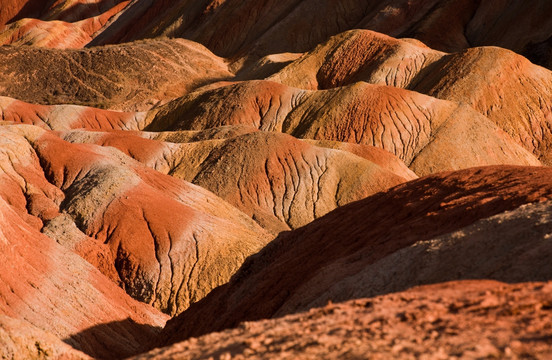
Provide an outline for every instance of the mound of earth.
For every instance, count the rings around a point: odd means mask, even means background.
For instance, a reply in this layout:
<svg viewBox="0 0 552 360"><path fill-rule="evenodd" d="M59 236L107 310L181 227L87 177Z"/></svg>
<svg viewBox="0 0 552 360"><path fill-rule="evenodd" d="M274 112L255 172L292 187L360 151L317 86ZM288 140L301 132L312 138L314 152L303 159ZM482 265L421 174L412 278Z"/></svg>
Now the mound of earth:
<svg viewBox="0 0 552 360"><path fill-rule="evenodd" d="M304 309L328 300L350 300L360 293L363 297L416 285L420 283L470 278L496 278L503 281L548 280L551 272L546 259L551 250L550 206L525 209L496 218L490 218L524 205L552 199L551 168L523 167L485 167L439 174L415 180L357 202L339 208L302 228L280 235L259 253L249 259L229 283L216 289L203 300L169 322L163 333L172 342L236 326L240 322L287 314ZM521 233L511 232L522 224ZM451 263L440 259L453 259ZM459 252L464 256L455 257ZM495 256L497 260L488 261Z"/></svg>
<svg viewBox="0 0 552 360"><path fill-rule="evenodd" d="M0 350L1 355L9 357L15 351L17 356L24 356L22 351L35 351L41 356L41 350L57 353L68 351L59 342L51 341L54 336L75 348L94 357L123 357L138 353L149 339L157 334L168 318L151 307L133 300L119 287L80 257L41 233L21 218L15 208L1 196L0 201L0 312L2 316L0 328L0 338L4 344ZM33 333L38 335L33 341L28 337L34 337Z"/></svg>
<svg viewBox="0 0 552 360"><path fill-rule="evenodd" d="M218 55L233 58L244 56L256 59L272 54L305 52L332 36L351 29L368 29L399 38L415 38L436 49L444 51L457 51L473 46L500 46L528 56L532 60L544 65L550 65L551 51L552 22L548 16L552 8L549 2L542 0L534 1L530 6L520 1L502 1L490 3L473 0L452 1L438 0L349 1L345 2L302 0L269 1L204 0L194 3L161 1L153 2L133 2L108 26L103 29L90 44L97 45L122 42L164 35L187 38L202 43Z"/></svg>
<svg viewBox="0 0 552 360"><path fill-rule="evenodd" d="M511 137L486 118L467 106L434 98L406 90L361 82L344 87L321 91L307 91L267 81L247 81L210 90L196 92L151 111L147 116L145 129L151 131L172 129L187 130L199 130L237 124L252 126L264 131L284 132L298 138L347 142L379 147L392 153L419 175L426 175L437 171L456 170L472 166L509 164L524 165L540 165L539 161L527 151L513 141Z"/></svg>
<svg viewBox="0 0 552 360"><path fill-rule="evenodd" d="M228 70L226 63L201 45L190 41L179 39L160 39L134 43L82 50L64 50L9 46L0 47L0 71L3 75L0 79L0 95L40 104L76 104L123 110L146 110L157 104L183 95L204 84L233 76Z"/></svg>
<svg viewBox="0 0 552 360"><path fill-rule="evenodd" d="M146 112L131 112L113 111L90 107L74 105L42 105L29 103L7 97L0 97L0 118L4 123L27 124L38 126L45 129L56 130L84 129L99 130L138 130L145 127Z"/></svg>
<svg viewBox="0 0 552 360"><path fill-rule="evenodd" d="M268 79L287 85L309 90L336 88L360 81L409 89L441 99L468 104L499 126L521 145L533 153L547 165L550 161L549 156L552 137L550 120L552 107L550 89L552 74L549 70L536 66L521 56L507 50L493 47L473 48L452 54L437 52L411 40L399 40L366 30L355 30L337 35L304 56L286 66Z"/></svg>
<svg viewBox="0 0 552 360"><path fill-rule="evenodd" d="M90 249L97 249L98 259L90 262L100 265L106 275L116 279L131 296L171 314L184 310L191 302L199 300L213 288L227 281L248 255L257 251L269 240L266 233L248 217L208 191L188 183L157 172L139 164L115 149L87 144L70 144L49 132L32 126L21 125L3 128L3 133L18 140L13 146L26 147L34 160L33 166L26 173L15 169L18 181L3 183L2 190L10 203L18 204L17 208L30 224L72 249L82 249L83 258L91 257Z"/></svg>
<svg viewBox="0 0 552 360"><path fill-rule="evenodd" d="M416 177L403 163L385 151L372 147L359 145L358 153L365 157L360 157L346 151L318 147L285 134L257 131L223 140L211 140L177 144L160 142L130 135L126 132L101 133L73 131L61 135L68 141L115 147L156 170L193 183L211 191L251 217L266 229L276 234L282 231L300 227L338 207L387 189ZM351 148L345 144L333 143L329 146Z"/></svg>

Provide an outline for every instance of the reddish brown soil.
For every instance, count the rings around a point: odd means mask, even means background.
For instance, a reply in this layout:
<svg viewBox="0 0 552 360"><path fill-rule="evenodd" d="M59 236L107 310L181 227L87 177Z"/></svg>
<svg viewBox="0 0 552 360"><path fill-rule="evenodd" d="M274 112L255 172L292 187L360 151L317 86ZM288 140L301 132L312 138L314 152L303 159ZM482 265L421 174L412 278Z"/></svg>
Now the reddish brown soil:
<svg viewBox="0 0 552 360"><path fill-rule="evenodd" d="M405 292L367 299L360 299L338 304L330 304L307 312L276 319L242 323L235 329L194 338L138 356L133 359L207 359L212 358L253 359L332 359L355 358L386 359L478 359L499 358L503 359L540 358L544 359L552 356L550 345L552 294L552 283L526 283L511 285L488 281L464 281L415 288Z"/></svg>

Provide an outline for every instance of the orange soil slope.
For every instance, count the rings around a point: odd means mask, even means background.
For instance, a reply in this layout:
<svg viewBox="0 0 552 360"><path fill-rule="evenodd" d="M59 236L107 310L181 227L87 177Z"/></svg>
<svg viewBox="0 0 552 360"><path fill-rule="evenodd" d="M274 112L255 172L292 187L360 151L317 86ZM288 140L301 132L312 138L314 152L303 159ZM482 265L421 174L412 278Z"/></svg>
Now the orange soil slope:
<svg viewBox="0 0 552 360"><path fill-rule="evenodd" d="M359 157L349 152L318 147L285 134L257 131L223 140L209 140L178 144L155 141L122 132L99 133L95 132L73 131L62 133L63 138L74 143L83 142L115 147L158 171L189 181L211 191L257 221L260 225L274 233L302 226L336 208L350 202L358 200L416 177L404 164L390 154L373 147L360 146L357 152L365 157ZM350 148L346 144L332 143L336 147Z"/></svg>
<svg viewBox="0 0 552 360"><path fill-rule="evenodd" d="M41 330L52 334L92 356L127 356L141 350L145 340L157 333L166 320L166 316L146 305L132 299L119 287L80 257L40 232L42 222L57 216L56 204L62 200L60 191L47 182L40 167L39 160L32 148L22 136L2 130L0 160L2 165L0 199L0 314L23 321Z"/></svg>
<svg viewBox="0 0 552 360"><path fill-rule="evenodd" d="M151 111L146 120L146 130L157 131L170 129L195 130L238 124L252 126L264 131L275 131L284 132L299 138L348 142L379 147L392 153L419 175L426 175L437 171L454 170L473 166L507 164L530 165L540 165L539 161L526 150L517 145L507 134L486 118L467 106L440 100L414 92L386 86L369 84L362 82L339 88L321 91L308 91L289 87L269 81L247 81L210 90L196 92Z"/></svg>
<svg viewBox="0 0 552 360"><path fill-rule="evenodd" d="M337 35L299 59L286 66L268 79L287 85L309 90L326 89L348 85L360 81L409 89L441 99L468 104L494 122L520 144L533 153L547 165L550 161L550 146L552 139L550 88L552 72L533 64L521 56L503 49L487 47L470 49L452 54L438 52L410 40L399 40L366 30L355 30Z"/></svg>
<svg viewBox="0 0 552 360"><path fill-rule="evenodd" d="M30 142L26 146L40 161L29 175L23 174L20 181L4 183L2 189L6 197L31 224L72 249L77 249L80 254L122 285L131 296L171 314L184 310L191 302L199 300L213 288L227 281L247 256L257 251L268 241L267 234L248 217L206 190L146 168L115 149L85 144L70 144L52 134L38 128L26 125L7 127L6 134L19 140L23 144Z"/></svg>

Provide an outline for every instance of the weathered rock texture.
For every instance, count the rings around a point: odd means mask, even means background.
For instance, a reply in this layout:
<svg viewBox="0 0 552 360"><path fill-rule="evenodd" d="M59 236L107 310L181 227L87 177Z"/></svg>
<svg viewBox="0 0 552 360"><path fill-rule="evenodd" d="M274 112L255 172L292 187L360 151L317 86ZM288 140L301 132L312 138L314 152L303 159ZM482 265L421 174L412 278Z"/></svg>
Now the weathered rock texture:
<svg viewBox="0 0 552 360"><path fill-rule="evenodd" d="M540 253L550 253L550 229L548 217L549 207L527 211L474 225L484 227L478 233L495 234L495 223L506 227L505 233L525 216L531 216L529 222L534 231L528 230L524 237L510 236L492 238L481 244L466 236L464 241L455 239L465 232L475 231L469 228L449 237L436 238L459 230L480 220L515 209L524 204L552 199L551 168L486 167L436 175L412 181L366 199L340 208L300 229L282 234L244 265L230 283L215 290L209 296L169 323L164 332L171 342L235 326L241 321L254 320L287 314L310 307L317 300L347 300L359 293L371 295L390 290L406 288L425 281L429 282L478 277L495 278L505 281L547 280L551 274ZM424 246L444 255L461 252L466 255L456 260L457 267L443 261L433 269L430 250L424 251ZM396 268L391 263L400 265L401 261L396 260L402 253L412 265L407 274L392 275ZM501 260L490 262L471 260L494 253ZM523 257L510 248L516 243ZM374 276L368 281L363 276L371 271ZM542 274L537 270L539 262L544 266ZM423 266L427 261L428 271L424 272ZM537 226L542 220L544 228ZM535 251L535 244L539 244L539 250ZM385 288L390 280L393 284Z"/></svg>
<svg viewBox="0 0 552 360"><path fill-rule="evenodd" d="M285 134L257 131L224 140L211 140L177 144L160 142L130 135L126 132L103 133L74 131L64 133L61 137L72 142L90 143L115 147L158 171L189 181L211 191L251 217L265 228L274 233L302 226L338 207L387 189L416 177L403 163L389 153L373 147L363 146L353 149L363 157L359 157L350 152L318 147ZM329 146L349 148L355 145L332 142Z"/></svg>
<svg viewBox="0 0 552 360"><path fill-rule="evenodd" d="M0 349L2 357L120 358L135 355L154 344L166 345L254 320L266 320L153 352L143 357L266 357L297 358L390 357L549 357L549 310L552 188L552 159L552 6L549 1L496 0L177 0L6 0L0 6L0 86ZM484 281L438 285L449 280L488 279L521 284L513 286ZM419 283L437 285L406 291ZM175 316L158 337L168 315ZM282 320L266 319L304 312ZM330 301L344 304L323 308Z"/></svg>
<svg viewBox="0 0 552 360"><path fill-rule="evenodd" d="M453 54L438 52L410 40L399 40L366 30L355 30L337 35L304 56L288 65L268 79L305 90L328 89L352 84L359 81L365 81L374 84L381 84L413 90L442 99L471 105L477 111L487 117L510 135L521 145L533 153L546 164L550 164L551 118L550 85L552 81L552 72L533 64L523 57L505 49L491 47L473 48Z"/></svg>
<svg viewBox="0 0 552 360"><path fill-rule="evenodd" d="M22 137L2 130L1 138L2 144L0 156L2 166L0 202L0 314L26 322L41 330L52 334L90 355L103 357L116 356L127 356L139 351L147 340L156 334L165 322L166 316L149 307L134 300L109 279L80 257L39 232L42 221L56 216L56 204L60 199L61 192L46 181L39 164L39 160L31 147ZM7 351L9 356L10 346L2 347L2 351ZM17 334L7 336L16 341Z"/></svg>
<svg viewBox="0 0 552 360"><path fill-rule="evenodd" d="M19 150L27 149L27 156L34 159L32 165L16 169L3 175L12 181L3 182L0 192L15 208L29 224L44 232L95 265L107 276L121 285L133 297L171 314L184 310L191 302L199 300L213 288L227 281L247 256L257 251L269 240L266 233L244 214L205 190L142 166L120 152L111 148L85 144L70 144L51 133L35 127L23 126L4 127L3 135L12 141L11 150L6 156L6 163Z"/></svg>
<svg viewBox="0 0 552 360"><path fill-rule="evenodd" d="M426 175L438 171L455 170L472 166L505 164L540 165L538 160L489 120L466 105L440 100L414 92L382 85L376 85L360 82L348 86L322 91L307 91L267 81L249 81L205 91L196 92L151 111L146 120L146 130L157 131L165 129L197 130L225 125L244 125L253 126L263 131L273 131L284 132L299 138L348 142L379 147L395 155L419 175Z"/></svg>
<svg viewBox="0 0 552 360"><path fill-rule="evenodd" d="M0 354L5 359L23 360L32 359L62 359L69 360L92 359L84 353L76 350L52 334L39 329L24 320L17 320L4 315L0 315L0 343L2 347Z"/></svg>
<svg viewBox="0 0 552 360"><path fill-rule="evenodd" d="M489 281L463 281L420 287L404 292L368 299L360 299L338 304L331 304L302 313L277 319L243 323L235 329L196 338L138 356L133 359L207 359L211 358L256 359L341 359L345 358L402 359L497 358L511 359L522 358L546 358L552 355L548 341L552 303L552 283L524 283L512 285Z"/></svg>
<svg viewBox="0 0 552 360"><path fill-rule="evenodd" d="M44 104L61 104L65 103L86 105L123 110L145 110L161 102L183 95L197 87L216 80L225 79L231 76L224 61L215 56L204 47L192 41L161 39L120 45L82 50L63 50L8 46L0 48L0 94L26 101Z"/></svg>

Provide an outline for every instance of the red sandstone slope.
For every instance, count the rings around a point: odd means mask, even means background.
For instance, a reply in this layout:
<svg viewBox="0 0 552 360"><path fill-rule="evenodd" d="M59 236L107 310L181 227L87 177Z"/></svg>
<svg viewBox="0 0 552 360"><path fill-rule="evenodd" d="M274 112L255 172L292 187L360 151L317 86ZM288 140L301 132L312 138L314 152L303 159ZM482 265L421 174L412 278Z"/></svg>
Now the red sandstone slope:
<svg viewBox="0 0 552 360"><path fill-rule="evenodd" d="M144 121L146 116L146 112L128 112L114 111L88 107L75 105L42 105L29 103L7 97L0 97L0 119L6 123L27 124L38 126L45 129L58 130L81 129L108 130L116 129L119 130L138 130L142 128L146 125Z"/></svg>
<svg viewBox="0 0 552 360"><path fill-rule="evenodd" d="M331 304L302 313L277 319L243 323L236 329L210 334L137 356L132 359L206 359L213 357L240 359L331 359L355 358L386 359L447 359L452 357L463 358L547 358L552 355L549 342L552 290L552 283L526 283L509 285L488 281L463 281L436 285L418 287L404 292L368 299L361 299L338 304Z"/></svg>
<svg viewBox="0 0 552 360"><path fill-rule="evenodd" d="M520 144L548 165L552 139L550 110L552 106L549 87L552 82L552 72L535 65L513 52L497 48L475 48L452 54L438 52L408 40L399 40L380 34L363 30L356 30L337 35L299 59L288 65L277 73L269 77L270 80L309 90L334 88L359 81L405 88L446 100L468 104L494 122Z"/></svg>
<svg viewBox="0 0 552 360"><path fill-rule="evenodd" d="M130 135L124 132L102 133L74 131L62 134L63 138L73 142L86 142L115 147L161 172L189 181L211 191L251 217L265 228L274 233L302 226L336 208L353 201L358 200L416 177L397 159L390 154L372 147L364 146L360 151L366 158L359 157L345 151L321 148L284 134L258 131L224 140L211 140L177 144L163 143ZM349 148L344 144L332 144Z"/></svg>
<svg viewBox="0 0 552 360"><path fill-rule="evenodd" d="M208 293L212 288L225 282L249 255L259 250L267 242L266 233L245 215L207 191L193 185L159 173L140 165L116 150L92 145L70 144L43 130L28 126L13 126L3 128L4 135L18 140L37 159L32 169L16 177L19 181L4 183L1 189L6 199L33 225L61 243L87 257L107 275L122 283L124 288L131 296L172 314L179 312Z"/></svg>
<svg viewBox="0 0 552 360"><path fill-rule="evenodd" d="M552 199L552 168L488 167L434 175L407 183L338 209L302 228L281 235L245 264L229 284L220 287L180 316L170 321L164 331L164 336L170 337L172 342L234 326L242 321L259 319L289 313L306 307L320 296L332 299L337 296L342 300L354 298L354 293L331 291L331 286L341 282L383 259L414 244L458 230L475 222L529 203ZM533 240L548 239L549 227L543 239L538 232L519 244L528 252L525 258L510 256L508 261L484 268L485 261L477 261L468 267L460 266L467 271L458 273L455 267L441 274L439 281L476 276L489 277L497 276L504 281L532 280L541 276L533 265L541 262L539 252L550 252L549 240L538 252L533 252ZM473 254L491 254L492 240L484 251L476 248L466 249L467 255L460 260L468 261ZM353 282L360 291L370 292L374 288L370 282ZM515 276L517 267L522 265L526 267L524 272ZM514 255L514 250L506 246L505 254ZM394 282L392 271L384 282ZM548 278L550 272L546 266L542 276ZM507 237L498 237L497 241L507 241ZM405 287L417 283L401 282ZM494 274L499 268L503 272Z"/></svg>
<svg viewBox="0 0 552 360"><path fill-rule="evenodd" d="M436 356L547 356L549 285L528 283L510 286L487 282L426 287L404 292L413 286L470 278L518 282L551 280L552 188L550 168L488 165L549 165L552 161L551 72L524 59L552 68L552 6L547 1L413 0L239 0L159 1L145 0L7 0L0 8L0 45L0 72L0 356L84 357L61 342L97 357L123 357L135 354L157 334L166 317L153 307L175 316L161 335L161 345L237 325L240 321L276 317L315 308L311 314L261 322L208 336L143 356L241 356L344 357L357 355ZM324 308L328 301L368 299ZM449 328L455 328L466 337L449 337ZM424 319L429 312L441 318Z"/></svg>
<svg viewBox="0 0 552 360"><path fill-rule="evenodd" d="M134 300L91 265L75 254L39 232L43 221L56 216L56 202L61 201L61 193L45 180L36 155L29 144L20 136L2 130L1 139L0 161L2 165L0 200L0 314L25 321L39 329L50 333L92 356L126 356L137 352L148 338L154 335L164 323L166 316L149 307ZM13 334L7 337L15 340L17 335ZM10 351L8 346L1 351Z"/></svg>
<svg viewBox="0 0 552 360"><path fill-rule="evenodd" d="M146 129L154 131L170 129L198 130L226 125L242 124L256 127L264 131L277 131L284 132L299 138L348 142L379 147L390 152L403 161L418 175L426 175L437 171L462 169L471 166L504 164L539 165L538 161L489 120L468 107L401 89L359 82L345 87L322 91L307 91L267 81L247 81L210 90L196 92L151 111L146 120Z"/></svg>

